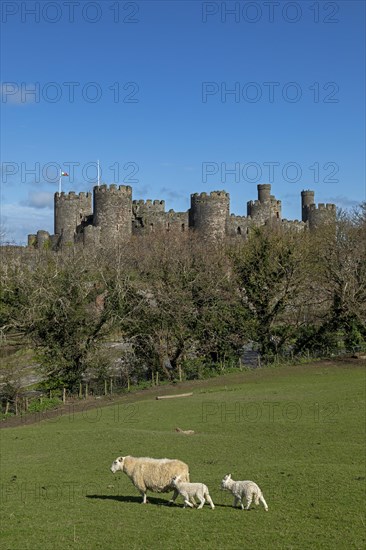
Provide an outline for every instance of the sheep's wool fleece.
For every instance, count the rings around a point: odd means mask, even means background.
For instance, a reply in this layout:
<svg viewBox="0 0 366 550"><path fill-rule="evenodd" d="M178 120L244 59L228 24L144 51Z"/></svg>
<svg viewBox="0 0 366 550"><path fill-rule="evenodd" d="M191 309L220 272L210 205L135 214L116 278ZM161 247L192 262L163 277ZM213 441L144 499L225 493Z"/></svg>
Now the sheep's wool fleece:
<svg viewBox="0 0 366 550"><path fill-rule="evenodd" d="M182 481L189 481L189 469L187 464L179 460L173 459L156 459L145 457L138 457L126 456L123 465L123 470L139 490L145 491L148 489L154 492L170 492L173 488L171 481L174 476L180 475Z"/></svg>

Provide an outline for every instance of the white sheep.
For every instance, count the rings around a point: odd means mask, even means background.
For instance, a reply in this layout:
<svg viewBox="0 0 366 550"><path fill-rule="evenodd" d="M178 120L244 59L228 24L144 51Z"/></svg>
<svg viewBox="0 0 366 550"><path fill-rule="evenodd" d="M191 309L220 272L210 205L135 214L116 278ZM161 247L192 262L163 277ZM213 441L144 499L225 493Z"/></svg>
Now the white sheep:
<svg viewBox="0 0 366 550"><path fill-rule="evenodd" d="M221 483L221 488L225 490L229 490L234 496L234 508L240 503L241 509L244 509L244 506L242 502L242 498L245 497L246 501L246 510L249 510L250 506L254 497L255 505L259 505L261 501L266 511L268 511L268 507L261 490L257 484L251 481L235 481L231 478L231 474L227 474L223 479Z"/></svg>
<svg viewBox="0 0 366 550"><path fill-rule="evenodd" d="M165 493L174 490L174 493L171 502L175 501L179 494L176 488L172 485L171 481L174 476L180 475L183 481L189 481L189 466L180 460L170 459L156 459L145 457L138 457L127 456L123 457L119 457L112 463L111 470L114 473L120 470L127 474L131 481L140 492L143 498L143 503L147 503L146 490Z"/></svg>
<svg viewBox="0 0 366 550"><path fill-rule="evenodd" d="M213 502L209 494L208 488L205 484L201 483L195 483L185 482L181 480L181 476L179 475L172 478L172 485L176 488L179 493L184 499L184 507L189 506L193 508L196 503L194 498L197 498L200 502L198 509L202 509L206 501L210 504L211 508L214 509L215 507Z"/></svg>

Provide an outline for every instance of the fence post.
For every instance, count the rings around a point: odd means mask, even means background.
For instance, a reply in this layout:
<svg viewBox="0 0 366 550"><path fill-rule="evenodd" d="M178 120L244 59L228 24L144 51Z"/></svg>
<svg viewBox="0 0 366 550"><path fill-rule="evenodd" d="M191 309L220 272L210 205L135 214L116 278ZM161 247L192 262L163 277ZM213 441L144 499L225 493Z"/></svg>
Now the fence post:
<svg viewBox="0 0 366 550"><path fill-rule="evenodd" d="M89 398L88 397L88 383L86 383L85 386L85 399Z"/></svg>
<svg viewBox="0 0 366 550"><path fill-rule="evenodd" d="M105 378L104 383L104 395L106 396L108 392L107 389L107 381Z"/></svg>
<svg viewBox="0 0 366 550"><path fill-rule="evenodd" d="M79 397L81 400L82 396L82 383L79 383Z"/></svg>
<svg viewBox="0 0 366 550"><path fill-rule="evenodd" d="M63 387L63 402L65 405L66 401L66 389L67 388Z"/></svg>

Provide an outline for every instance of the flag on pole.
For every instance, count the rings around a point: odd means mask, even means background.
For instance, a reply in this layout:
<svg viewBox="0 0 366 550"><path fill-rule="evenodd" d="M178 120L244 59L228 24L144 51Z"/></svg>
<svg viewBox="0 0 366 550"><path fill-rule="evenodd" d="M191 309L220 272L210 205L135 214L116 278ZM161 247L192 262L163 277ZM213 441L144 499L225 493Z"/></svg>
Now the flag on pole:
<svg viewBox="0 0 366 550"><path fill-rule="evenodd" d="M70 175L66 172L64 172L60 170L59 185L59 192L61 195L61 181L63 176L68 176Z"/></svg>

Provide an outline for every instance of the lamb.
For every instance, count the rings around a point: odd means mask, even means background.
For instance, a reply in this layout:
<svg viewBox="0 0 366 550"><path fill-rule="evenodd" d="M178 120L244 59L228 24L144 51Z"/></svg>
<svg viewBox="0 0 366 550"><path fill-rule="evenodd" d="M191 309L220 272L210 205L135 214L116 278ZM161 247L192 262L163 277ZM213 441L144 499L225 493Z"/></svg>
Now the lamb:
<svg viewBox="0 0 366 550"><path fill-rule="evenodd" d="M172 478L172 485L176 488L180 495L182 495L184 499L184 508L188 506L193 508L196 503L194 498L197 498L200 502L198 509L202 509L206 501L210 504L211 508L214 509L215 507L213 502L209 494L208 488L205 484L201 483L192 483L181 481L181 476L179 475Z"/></svg>
<svg viewBox="0 0 366 550"><path fill-rule="evenodd" d="M268 507L261 490L257 484L251 481L235 481L231 478L231 474L226 474L221 483L221 488L225 490L229 490L234 496L234 502L233 506L236 507L240 502L241 509L244 509L244 506L242 502L242 498L245 497L246 501L246 510L249 510L253 498L256 505L258 505L261 501L266 511L268 511Z"/></svg>
<svg viewBox="0 0 366 550"><path fill-rule="evenodd" d="M174 490L174 493L171 502L175 501L179 494L178 490L172 485L171 481L174 476L180 475L183 481L189 482L189 466L180 460L170 459L156 459L145 457L138 457L126 456L124 457L119 457L112 463L111 470L114 473L120 470L127 474L132 482L142 495L144 505L147 501L146 494L147 490L165 493Z"/></svg>

